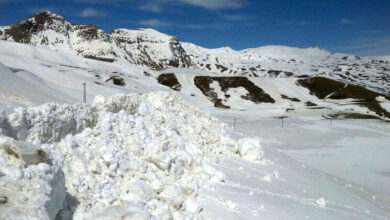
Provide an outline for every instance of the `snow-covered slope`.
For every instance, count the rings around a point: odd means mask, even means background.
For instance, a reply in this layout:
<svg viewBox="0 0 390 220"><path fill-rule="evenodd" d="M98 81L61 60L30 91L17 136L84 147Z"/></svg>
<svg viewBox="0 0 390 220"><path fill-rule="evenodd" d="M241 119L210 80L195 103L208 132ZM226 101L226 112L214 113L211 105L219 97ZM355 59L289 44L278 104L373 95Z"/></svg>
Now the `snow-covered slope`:
<svg viewBox="0 0 390 220"><path fill-rule="evenodd" d="M160 69L170 67L191 67L193 64L175 37L169 36L150 29L141 29L133 30L121 29L115 30L108 34L95 25L74 25L67 21L61 16L48 12L42 12L28 19L11 26L0 27L0 39L47 47L59 51L79 55L90 58L111 62L123 59L131 63L141 65L147 66L154 69Z"/></svg>
<svg viewBox="0 0 390 220"><path fill-rule="evenodd" d="M143 93L151 91L177 91L183 98L205 109L214 107L244 110L268 108L278 109L277 116L295 114L305 111L313 112L314 108L317 115L322 115L352 113L366 114L388 118L384 112L389 101L385 98L380 98L381 94L359 89L359 93L368 94L361 96L355 96L349 92L349 88L354 89L353 85L339 91L335 91L346 85L331 81L323 81L317 93L308 89L312 85L298 84L303 80L306 84L309 79L291 78L274 78L240 77L227 74L215 74L199 70L177 69L170 69L162 72L154 71L128 63L127 61L111 63L82 58L78 56L29 45L4 41L0 41L0 72L1 76L0 85L1 97L0 102L7 109L11 109L17 106L28 106L41 104L52 101L61 103L82 101L83 82L87 84L87 101L89 102L97 95L109 96L119 93L127 93L132 92ZM374 105L360 104L355 101L368 101ZM328 88L328 84L336 84L333 90ZM330 97L321 96L323 92Z"/></svg>
<svg viewBox="0 0 390 220"><path fill-rule="evenodd" d="M363 86L384 93L390 94L390 57L386 56L380 57L361 57L345 54L334 54L317 47L313 47L304 49L281 46L267 46L256 48L237 51L230 48L207 49L190 43L181 43L184 48L198 67L204 70L213 72L254 77L290 77L313 76L324 76L349 83Z"/></svg>

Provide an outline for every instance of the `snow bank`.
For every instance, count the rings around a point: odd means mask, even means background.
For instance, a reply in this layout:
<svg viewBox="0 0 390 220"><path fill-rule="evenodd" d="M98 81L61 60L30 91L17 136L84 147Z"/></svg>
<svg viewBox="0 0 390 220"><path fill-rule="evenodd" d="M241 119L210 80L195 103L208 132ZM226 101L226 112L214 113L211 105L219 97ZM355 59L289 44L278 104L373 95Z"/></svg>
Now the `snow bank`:
<svg viewBox="0 0 390 220"><path fill-rule="evenodd" d="M140 95L119 95L107 98L101 96L96 97L92 105L77 104L73 105L65 105L47 104L40 107L28 109L18 109L7 118L0 120L1 133L22 140L42 145L43 149L51 160L54 168L61 167L64 174L66 191L70 195L64 200L63 209L57 214L63 219L71 218L76 219L147 219L155 217L159 219L176 219L197 218L203 215L199 200L199 192L201 188L214 189L217 183L223 181L224 175L212 166L226 156L238 155L245 159L252 161L260 160L263 154L258 140L248 138L235 141L226 135L225 124L200 111L175 94L159 92Z"/></svg>
<svg viewBox="0 0 390 220"><path fill-rule="evenodd" d="M0 219L54 219L59 210L62 208L62 204L65 198L65 189L64 176L58 166L49 165L46 156L45 152L37 147L25 142L20 141L16 141L11 138L1 136L0 141Z"/></svg>

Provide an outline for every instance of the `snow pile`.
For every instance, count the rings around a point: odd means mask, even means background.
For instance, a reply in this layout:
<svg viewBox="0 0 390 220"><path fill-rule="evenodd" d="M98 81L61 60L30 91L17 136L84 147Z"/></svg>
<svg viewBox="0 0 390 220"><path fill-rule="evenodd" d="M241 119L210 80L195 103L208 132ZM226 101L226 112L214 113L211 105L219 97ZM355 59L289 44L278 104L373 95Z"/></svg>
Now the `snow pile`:
<svg viewBox="0 0 390 220"><path fill-rule="evenodd" d="M62 208L62 204L65 198L64 176L58 166L49 165L47 160L46 153L37 147L25 142L20 141L16 141L11 138L5 137L0 137L0 219L54 219L58 211Z"/></svg>
<svg viewBox="0 0 390 220"><path fill-rule="evenodd" d="M141 95L119 95L107 98L101 96L96 97L92 105L61 105L49 104L30 109L18 109L1 123L2 133L20 140L25 140L36 144L40 143L51 159L54 167L61 167L65 177L65 186L70 196L64 202L63 208L58 215L64 219L72 218L77 219L128 219L147 219L154 217L161 219L172 219L197 218L203 215L198 191L203 188L214 189L217 183L223 181L224 175L212 166L226 156L238 155L251 161L260 160L263 154L258 141L251 139L236 141L226 136L224 124L186 102L176 94L159 92Z"/></svg>

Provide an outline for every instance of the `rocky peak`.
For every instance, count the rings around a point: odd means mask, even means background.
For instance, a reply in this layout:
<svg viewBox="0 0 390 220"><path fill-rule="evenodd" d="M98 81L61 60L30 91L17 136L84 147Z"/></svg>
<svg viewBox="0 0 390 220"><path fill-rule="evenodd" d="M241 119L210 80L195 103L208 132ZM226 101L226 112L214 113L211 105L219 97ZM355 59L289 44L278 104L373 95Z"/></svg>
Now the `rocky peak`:
<svg viewBox="0 0 390 220"><path fill-rule="evenodd" d="M137 57L137 64L144 65L148 65L154 69L162 69L170 67L190 67L194 65L189 56L181 46L177 38L175 37L164 34L152 29L117 29L111 32L110 36L116 40L119 44L128 54L131 53Z"/></svg>
<svg viewBox="0 0 390 220"><path fill-rule="evenodd" d="M131 30L125 29L117 29L108 34L97 26L92 24L86 25L74 25L67 21L62 17L48 11L44 11L14 25L4 27L0 27L0 40L6 40L48 47L48 48L63 52L75 54L94 59L112 62L116 60L124 59L131 63L146 66L153 69L163 69L171 67L190 67L194 65L190 58L175 37L164 34L152 29L135 29Z"/></svg>
<svg viewBox="0 0 390 220"><path fill-rule="evenodd" d="M48 30L52 30L56 32L63 33L68 32L71 28L71 24L62 17L54 14L48 11L45 11L33 16L26 20L20 22L11 26L7 29L5 29L3 35L2 40L12 40L16 42L25 43L31 43L31 39L33 35L42 31Z"/></svg>

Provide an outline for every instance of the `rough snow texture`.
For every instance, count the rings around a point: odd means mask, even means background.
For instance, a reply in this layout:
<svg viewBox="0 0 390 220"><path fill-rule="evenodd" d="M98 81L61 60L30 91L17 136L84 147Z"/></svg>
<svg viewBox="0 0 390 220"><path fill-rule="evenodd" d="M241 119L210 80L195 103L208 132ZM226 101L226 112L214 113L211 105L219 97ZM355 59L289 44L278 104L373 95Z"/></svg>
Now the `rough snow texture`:
<svg viewBox="0 0 390 220"><path fill-rule="evenodd" d="M152 93L143 95L119 95L107 98L101 96L96 97L92 105L65 105L47 104L36 108L18 109L11 115L2 119L1 127L2 134L40 145L52 160L52 167L45 165L46 169L61 168L65 179L64 185L69 195L63 200L62 209L57 215L63 219L109 219L113 218L146 219L153 217L160 219L170 219L197 218L202 216L202 209L198 202L198 192L201 188L213 189L216 183L223 181L224 175L212 166L221 159L220 155L228 156L240 155L245 159L256 161L261 160L262 149L256 140L248 139L237 141L225 136L225 125L194 107L172 93ZM54 209L47 209L51 214L45 214L51 218L53 213L59 210L57 205ZM36 206L37 213L43 207ZM58 196L50 198L60 201ZM13 213L20 218L23 214ZM8 180L1 176L0 180ZM42 194L47 196L47 190Z"/></svg>
<svg viewBox="0 0 390 220"><path fill-rule="evenodd" d="M65 197L64 176L58 165L51 165L45 158L45 153L37 147L25 142L17 141L8 137L0 136L0 219L35 219L43 220L54 219L59 211L62 207ZM31 159L39 159L33 161Z"/></svg>
<svg viewBox="0 0 390 220"><path fill-rule="evenodd" d="M183 49L175 37L169 36L150 29L141 29L133 30L121 29L115 30L108 34L98 27L94 25L74 25L67 21L61 16L48 12L42 12L28 19L11 26L0 27L0 39L5 40L42 46L59 51L74 54L80 55L84 57L110 62L121 60L126 60L131 63L146 66L155 69L161 69L169 67L188 67L193 65L189 57Z"/></svg>

